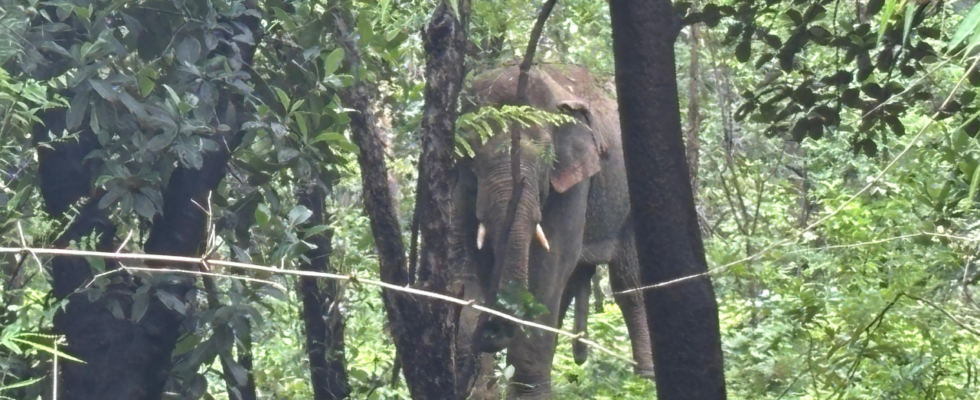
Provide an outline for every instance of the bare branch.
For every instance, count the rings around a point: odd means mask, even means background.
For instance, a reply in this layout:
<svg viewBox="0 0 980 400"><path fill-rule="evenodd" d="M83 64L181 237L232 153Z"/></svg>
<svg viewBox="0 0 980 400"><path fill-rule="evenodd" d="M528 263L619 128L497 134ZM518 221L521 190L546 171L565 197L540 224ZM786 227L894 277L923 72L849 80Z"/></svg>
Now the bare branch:
<svg viewBox="0 0 980 400"><path fill-rule="evenodd" d="M524 105L528 104L527 91L529 73L543 28L557 0L548 0L544 5L532 30L522 63L520 64L516 97L519 104ZM521 130L516 128L511 130L511 147L510 151L512 183L513 187L504 222L508 235L515 221L517 209L523 194L524 182L520 172L521 148ZM495 296L501 271L494 271L492 279L493 285L488 297L492 300Z"/></svg>

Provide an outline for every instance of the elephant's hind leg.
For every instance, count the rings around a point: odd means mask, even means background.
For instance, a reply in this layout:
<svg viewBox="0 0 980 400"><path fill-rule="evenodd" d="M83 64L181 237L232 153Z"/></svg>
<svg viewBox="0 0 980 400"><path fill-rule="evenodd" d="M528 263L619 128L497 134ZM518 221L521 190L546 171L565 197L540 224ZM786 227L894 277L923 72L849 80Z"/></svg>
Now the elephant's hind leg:
<svg viewBox="0 0 980 400"><path fill-rule="evenodd" d="M615 299L623 314L628 330L632 345L633 359L637 364L634 368L634 373L647 378L653 378L654 371L652 346L650 340L650 332L647 322L643 296L642 292L637 291L623 294L617 294L627 290L637 288L639 284L639 264L631 226L624 231L619 251L609 265L610 282Z"/></svg>
<svg viewBox="0 0 980 400"><path fill-rule="evenodd" d="M596 266L591 264L579 264L569 281L562 297L561 309L558 322L558 328L562 327L568 309L574 299L574 309L572 333L581 334L583 338L587 337L587 324L589 311L588 307L591 288L591 281L596 271ZM588 346L577 340L573 340L572 345L575 362L580 365L588 359Z"/></svg>

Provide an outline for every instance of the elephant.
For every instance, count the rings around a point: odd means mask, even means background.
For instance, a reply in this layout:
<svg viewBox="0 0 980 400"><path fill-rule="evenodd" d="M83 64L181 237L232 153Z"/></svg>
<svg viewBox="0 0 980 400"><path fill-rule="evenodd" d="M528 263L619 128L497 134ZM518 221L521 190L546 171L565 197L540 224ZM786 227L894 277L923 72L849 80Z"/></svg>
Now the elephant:
<svg viewBox="0 0 980 400"><path fill-rule="evenodd" d="M638 286L638 266L616 102L604 92L596 78L582 66L541 63L528 71L527 105L539 110L567 115L561 123L533 126L511 123L489 122L494 133L487 138L463 129L460 133L474 153L457 159L453 206L451 255L463 265L458 280L465 297L489 304L499 304L502 294L524 291L545 307L532 317L536 322L558 328L571 300L575 298L575 331L584 331L591 279L598 264L608 264L613 291L618 292ZM515 368L507 389L507 398L551 398L550 376L557 335L543 330L521 327L503 319L480 314L467 308L460 316L458 350L492 354L507 348L507 362ZM480 74L467 87L461 99L463 113L483 108L519 104L516 91L520 71L515 65ZM653 372L652 350L641 291L615 296L623 313L631 340L636 373L649 377ZM511 128L522 130L520 170L523 187L510 227L506 223L513 184L509 149ZM576 362L585 362L585 348L578 343L575 347Z"/></svg>

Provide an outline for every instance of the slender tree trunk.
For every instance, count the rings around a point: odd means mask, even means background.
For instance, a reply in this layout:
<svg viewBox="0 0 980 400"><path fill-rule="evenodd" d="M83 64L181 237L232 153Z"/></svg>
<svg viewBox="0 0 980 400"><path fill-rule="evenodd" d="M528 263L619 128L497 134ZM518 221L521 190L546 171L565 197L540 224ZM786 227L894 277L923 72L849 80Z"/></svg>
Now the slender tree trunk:
<svg viewBox="0 0 980 400"><path fill-rule="evenodd" d="M616 81L631 202L636 223L642 285L649 285L704 273L707 267L696 214L682 136L675 68L674 44L680 29L680 20L668 0L610 0L616 68ZM649 291L644 294L654 353L658 398L662 400L687 399L722 399L726 396L716 300L709 277L703 276Z"/></svg>
<svg viewBox="0 0 980 400"><path fill-rule="evenodd" d="M332 280L322 282L322 290L315 277L299 277L299 289L303 305L302 314L306 336L306 348L310 366L311 382L314 394L313 400L336 400L346 398L350 393L346 372L344 337L345 320L338 307L340 300L337 282ZM318 248L307 251L305 255L310 260L301 265L302 270L317 272L333 272L330 266L329 259L332 250L331 243L333 231L329 229L308 239ZM326 224L330 221L324 205L325 190L315 186L299 194L300 203L313 212L308 225L313 226Z"/></svg>
<svg viewBox="0 0 980 400"><path fill-rule="evenodd" d="M230 320L218 325L213 325L214 335L226 339L218 342L222 347L218 349L219 357L228 398L232 400L253 400L257 398L254 385L254 379L250 373L244 383L238 381L234 374L232 365L228 362L232 359L232 351L235 347L234 334ZM202 280L205 288L209 310L216 311L222 307L217 287L213 277L205 276ZM246 334L250 336L250 332L237 332L240 338ZM245 369L250 371L250 367Z"/></svg>
<svg viewBox="0 0 980 400"><path fill-rule="evenodd" d="M253 355L252 351L253 345L251 332L252 332L251 320L243 318L244 322L242 325L245 329L237 336L240 342L237 346L238 356L238 362L245 370L249 372L247 382L242 389L243 393L250 397L243 397L243 400L253 400L257 399L257 391L255 379L255 375L253 372Z"/></svg>
<svg viewBox="0 0 980 400"><path fill-rule="evenodd" d="M414 286L430 291L448 293L451 274L448 244L452 186L451 174L455 129L456 107L463 78L463 57L465 49L465 22L469 13L469 1L461 0L458 5L459 21L449 1L443 1L436 7L425 36L425 47L428 55L426 77L426 102L423 118L423 148L421 158L425 198L420 199L420 230L422 244L417 282ZM439 301L384 290L384 299L392 334L408 385L414 399L454 399L462 397L456 391L455 356L455 328L459 308ZM372 106L370 94L364 81L356 81L352 86L341 91L339 95L345 107L352 109L350 126L358 146L365 206L378 249L381 277L384 282L404 286L410 283L404 245L396 212L396 200L388 188L384 143ZM349 64L356 65L361 62L357 46L350 40L342 21L338 26Z"/></svg>

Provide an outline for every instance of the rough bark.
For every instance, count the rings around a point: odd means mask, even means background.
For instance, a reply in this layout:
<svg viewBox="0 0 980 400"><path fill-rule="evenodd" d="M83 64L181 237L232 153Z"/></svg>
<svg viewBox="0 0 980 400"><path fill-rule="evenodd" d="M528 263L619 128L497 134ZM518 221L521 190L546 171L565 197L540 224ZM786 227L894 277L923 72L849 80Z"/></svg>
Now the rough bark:
<svg viewBox="0 0 980 400"><path fill-rule="evenodd" d="M245 384L238 383L233 374L232 369L226 358L221 357L220 361L228 398L232 400L254 400L257 398L254 384L254 379L251 374ZM214 311L220 309L222 305L218 294L218 290L213 277L205 276L202 280L205 288L209 310ZM221 337L229 339L224 343L228 345L218 351L230 355L233 347L232 340L234 336L233 330L228 323L213 326L216 337Z"/></svg>
<svg viewBox="0 0 980 400"><path fill-rule="evenodd" d="M400 358L405 366L404 371L413 399L433 399L451 397L455 390L452 349L441 333L452 322L447 319L439 320L445 305L384 289L384 301L392 334ZM345 107L352 109L350 126L356 143L360 149L358 158L361 169L364 203L378 251L381 279L385 282L401 286L408 285L405 249L402 241L399 222L395 213L395 203L387 184L387 169L379 130L376 126L369 95L362 81L358 82L340 95Z"/></svg>
<svg viewBox="0 0 980 400"><path fill-rule="evenodd" d="M419 276L415 286L431 291L447 293L450 274L448 254L449 221L451 214L451 174L455 129L456 108L463 75L463 53L465 49L465 24L457 19L449 2L445 0L436 8L426 33L425 44L428 56L426 94L426 104L423 117L423 148L422 153L424 198L420 199L420 230L423 246L420 252ZM384 300L392 334L408 385L414 399L454 399L460 397L456 392L455 357L455 328L457 308L446 303L384 290ZM396 212L396 202L387 186L387 173L383 139L372 106L370 93L362 80L338 93L345 107L352 109L350 126L358 146L365 206L378 250L382 281L403 286L410 284L404 245ZM357 65L361 60L356 46L348 39L344 39L348 63ZM458 3L459 14L464 23L469 12L469 0ZM342 21L338 21L340 37L347 37Z"/></svg>
<svg viewBox="0 0 980 400"><path fill-rule="evenodd" d="M138 284L138 280L122 275L104 289L104 294L92 301L84 294L75 293L77 289L92 278L91 267L85 259L76 257L55 257L52 261L53 294L60 299L69 298L69 306L55 317L55 330L65 335L68 342L66 351L85 360L87 364L65 363L61 373L61 396L74 400L103 399L161 399L170 370L171 357L183 316L169 309L151 293L148 309L138 323L132 322L129 314L134 298L129 294ZM69 243L93 232L101 234L97 248L104 251L113 250L114 229L105 210L98 209L97 204L101 194L93 189L89 162L82 158L98 145L92 133L83 128L82 140L58 142L39 150L39 169L45 207L56 219L81 197L92 196L72 225L54 244L66 248ZM208 193L216 188L232 151L241 139L241 134L234 134L220 141L221 149L204 155L204 165L200 170L176 169L163 192L165 216L157 216L144 251L148 253L183 255L199 255L204 241L206 215L191 200L206 205ZM236 129L244 119L238 113L244 110L244 98L223 93L221 99L222 108L217 123L224 123ZM46 142L48 129L58 136L65 126L65 109L54 109L42 116L45 125L35 128L35 143ZM174 280L154 287L155 292L165 291L183 299L193 285L193 280ZM242 21L258 33L258 19L246 16ZM127 319L116 318L109 309L117 304ZM250 65L253 49L243 49L244 62ZM112 261L106 261L107 269L116 266ZM52 59L52 65L59 65L58 59ZM69 43L77 38L63 38Z"/></svg>
<svg viewBox="0 0 980 400"><path fill-rule="evenodd" d="M322 281L323 289L314 277L299 277L299 289L303 305L302 314L306 336L306 349L309 360L312 386L315 400L334 400L346 398L350 393L346 372L344 340L345 320L338 307L340 301L337 282L332 280ZM332 252L331 243L333 232L329 229L306 240L318 247L304 253L309 261L301 264L301 270L317 272L333 272L330 266L329 257ZM313 212L309 225L314 226L328 223L329 217L325 210L324 203L325 192L322 188L314 187L299 194L300 203Z"/></svg>
<svg viewBox="0 0 980 400"><path fill-rule="evenodd" d="M667 0L610 0L618 98L632 208L638 227L636 237L641 265L641 284L648 285L703 273L707 270L685 155L681 126L675 70L674 43L680 30L680 20ZM658 398L663 400L682 399L722 399L726 397L716 301L709 278L704 276L645 292L646 309L653 342Z"/></svg>

